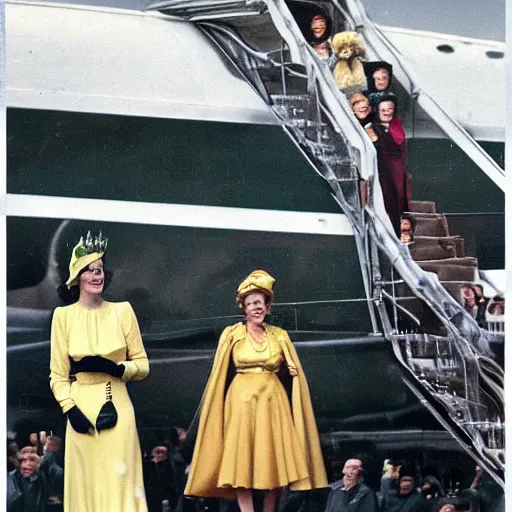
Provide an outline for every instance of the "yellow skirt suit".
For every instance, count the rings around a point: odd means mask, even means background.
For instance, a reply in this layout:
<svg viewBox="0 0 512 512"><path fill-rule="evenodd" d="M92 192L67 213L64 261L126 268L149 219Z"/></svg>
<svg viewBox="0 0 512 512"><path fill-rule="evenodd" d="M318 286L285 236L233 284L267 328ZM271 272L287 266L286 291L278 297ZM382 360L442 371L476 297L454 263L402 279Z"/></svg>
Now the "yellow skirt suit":
<svg viewBox="0 0 512 512"><path fill-rule="evenodd" d="M147 512L143 482L141 453L135 420L134 410L126 388L125 381L145 379L149 372L149 364L133 309L128 302L114 303L103 301L99 308L87 309L78 303L56 309L53 315L51 341L50 386L64 413L76 405L94 425L109 392L118 416L117 424L112 428L95 432L91 435L77 433L68 422L66 430L64 512ZM88 355L99 355L125 365L125 369L122 380L102 373L77 373L75 382L70 379L70 358L77 361Z"/></svg>
<svg viewBox="0 0 512 512"><path fill-rule="evenodd" d="M193 458L185 491L185 495L218 497L235 499L235 488L258 489L272 489L289 485L296 490L305 490L327 486L327 482L317 429L306 379L297 355L286 331L264 323L266 344L259 345L251 339L244 324L240 323L226 328L221 336L215 357L211 374L202 399L198 433ZM291 407L286 391L277 374L282 364L297 366L298 376L293 378ZM225 393L226 378L230 360L234 362L236 375Z"/></svg>

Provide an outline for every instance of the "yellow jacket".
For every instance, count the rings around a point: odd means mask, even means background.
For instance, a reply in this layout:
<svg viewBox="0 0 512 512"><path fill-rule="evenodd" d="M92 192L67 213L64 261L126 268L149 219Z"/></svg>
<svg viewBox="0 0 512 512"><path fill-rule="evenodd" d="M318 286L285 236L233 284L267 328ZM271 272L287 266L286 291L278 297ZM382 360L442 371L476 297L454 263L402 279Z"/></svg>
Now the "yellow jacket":
<svg viewBox="0 0 512 512"><path fill-rule="evenodd" d="M217 488L219 471L224 448L223 437L223 429L225 385L233 347L239 341L246 338L246 326L240 322L225 329L220 338L209 379L201 400L199 425L192 462L184 494L192 496L213 497L228 499L236 499L234 488ZM274 326L265 324L266 332L279 341L287 363L297 366L298 376L293 378L291 406L294 424L308 465L309 477L290 484L290 490L308 490L328 486L317 428L306 378L295 349L286 331Z"/></svg>

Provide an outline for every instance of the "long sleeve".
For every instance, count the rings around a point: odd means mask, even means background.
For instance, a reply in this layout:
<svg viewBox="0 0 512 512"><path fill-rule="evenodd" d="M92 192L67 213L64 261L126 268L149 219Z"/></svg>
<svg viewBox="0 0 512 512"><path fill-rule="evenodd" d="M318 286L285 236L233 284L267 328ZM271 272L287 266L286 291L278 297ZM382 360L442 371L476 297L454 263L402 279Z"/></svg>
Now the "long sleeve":
<svg viewBox="0 0 512 512"><path fill-rule="evenodd" d="M127 345L127 360L121 363L126 367L122 378L123 381L138 380L142 380L148 376L149 372L149 363L146 352L143 345L140 331L134 311L129 303L127 302L119 304L123 309L121 314L122 318L122 325Z"/></svg>
<svg viewBox="0 0 512 512"><path fill-rule="evenodd" d="M64 414L75 405L70 396L71 386L69 375L70 371L70 364L68 354L68 341L64 324L64 316L62 308L56 308L53 315L51 331L51 349L50 372L50 387Z"/></svg>

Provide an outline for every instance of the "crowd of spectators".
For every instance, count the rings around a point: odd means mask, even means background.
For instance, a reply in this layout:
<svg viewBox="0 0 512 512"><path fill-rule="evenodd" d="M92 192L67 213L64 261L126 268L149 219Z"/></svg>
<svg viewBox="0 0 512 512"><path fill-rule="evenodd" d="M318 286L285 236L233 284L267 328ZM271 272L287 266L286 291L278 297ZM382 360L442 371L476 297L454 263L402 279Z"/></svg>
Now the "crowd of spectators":
<svg viewBox="0 0 512 512"><path fill-rule="evenodd" d="M45 431L31 434L30 444L19 449L14 434L8 434L7 443L7 512L57 512L62 511L63 490L63 466L61 454L62 440L57 436L51 435L47 436Z"/></svg>
<svg viewBox="0 0 512 512"><path fill-rule="evenodd" d="M330 488L312 493L283 490L279 507L279 512L497 512L504 509L502 489L477 465L473 479L468 480L466 487L451 476L447 481L447 474L439 475L434 468L421 468L413 461L385 459L381 472L366 469L365 455L355 455L345 461L341 470L332 474ZM30 434L28 445L19 449L15 436L10 433L7 439L7 512L53 512L62 511L63 495L63 457L61 452L62 442L59 437L42 432ZM187 437L184 429L173 426L168 434L144 453L144 481L148 512L234 512L238 510L236 503L211 499L195 499L183 497L191 453L186 443ZM260 503L256 493L255 504Z"/></svg>
<svg viewBox="0 0 512 512"><path fill-rule="evenodd" d="M363 457L347 459L344 465L341 479L331 484L324 512L451 512L462 511L481 512L493 510L500 510L503 505L503 492L497 484L477 466L474 478L469 486L463 488L460 482L451 479L447 488L441 483L443 479L434 468L424 468L421 472L414 462L385 459L379 488L371 489L365 480L366 475Z"/></svg>

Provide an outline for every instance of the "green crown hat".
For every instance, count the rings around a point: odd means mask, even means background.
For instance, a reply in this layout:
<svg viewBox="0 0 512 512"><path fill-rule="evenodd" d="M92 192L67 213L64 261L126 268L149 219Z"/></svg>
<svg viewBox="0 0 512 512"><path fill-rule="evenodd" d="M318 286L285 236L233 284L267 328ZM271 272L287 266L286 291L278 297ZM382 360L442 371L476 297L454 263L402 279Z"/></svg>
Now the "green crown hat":
<svg viewBox="0 0 512 512"><path fill-rule="evenodd" d="M70 288L77 284L77 279L79 272L91 263L101 258L106 251L107 247L108 239L103 237L101 230L98 235L93 238L90 231L88 231L85 240L81 237L79 242L73 249L69 265L69 277L66 283L67 287Z"/></svg>

